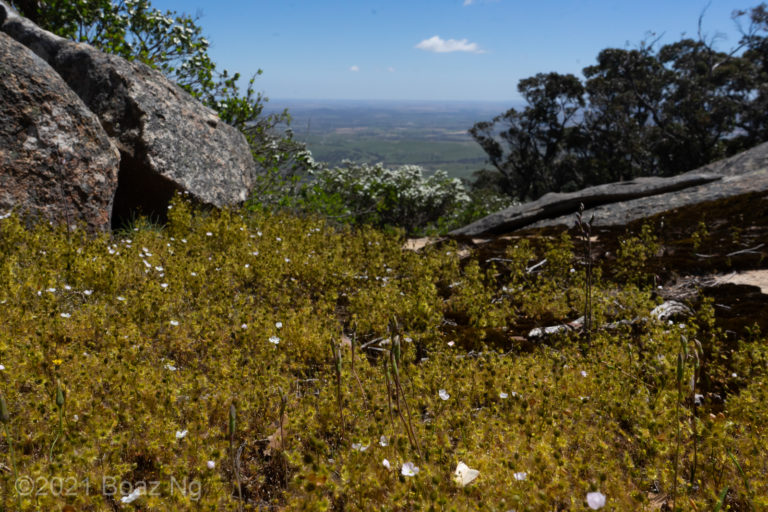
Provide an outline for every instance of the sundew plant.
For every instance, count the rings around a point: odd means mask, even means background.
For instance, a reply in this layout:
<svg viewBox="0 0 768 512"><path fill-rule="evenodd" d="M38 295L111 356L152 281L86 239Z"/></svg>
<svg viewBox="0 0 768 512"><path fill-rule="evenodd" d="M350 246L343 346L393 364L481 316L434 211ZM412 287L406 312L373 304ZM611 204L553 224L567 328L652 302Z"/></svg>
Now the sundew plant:
<svg viewBox="0 0 768 512"><path fill-rule="evenodd" d="M596 264L591 273L591 344L582 343L580 329L529 330L573 321L583 314L586 276L580 248L568 235L509 239L500 257L489 258L447 242L414 252L404 249L404 238L368 227L338 227L318 218L231 210L199 212L179 197L170 206L167 225L161 227L140 221L123 232L95 235L44 224L28 227L13 214L0 220L0 510L124 510L495 510L499 511L764 510L768 505L766 338L754 328L729 343L714 321L713 304L703 301L688 318L660 321L649 313L660 301L643 279L624 280Z"/></svg>

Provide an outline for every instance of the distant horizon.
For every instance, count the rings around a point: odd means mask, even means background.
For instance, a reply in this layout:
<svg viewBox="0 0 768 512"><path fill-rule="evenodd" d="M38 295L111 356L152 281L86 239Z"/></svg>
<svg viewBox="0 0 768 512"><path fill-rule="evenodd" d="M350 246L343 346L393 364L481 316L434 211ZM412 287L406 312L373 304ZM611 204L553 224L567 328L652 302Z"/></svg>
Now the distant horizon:
<svg viewBox="0 0 768 512"><path fill-rule="evenodd" d="M353 98L312 98L298 97L294 98L278 97L274 97L267 95L267 105L277 103L282 104L287 103L310 104L325 104L374 105L379 104L384 105L399 104L416 106L429 104L436 105L472 105L485 106L511 104L523 104L524 100L521 98L506 100L484 100L468 99L464 100L458 99L445 100L439 99L426 99L410 98L406 99L388 98L367 98L363 99Z"/></svg>
<svg viewBox="0 0 768 512"><path fill-rule="evenodd" d="M756 6L760 0L647 0L643 2L616 2L612 0L555 0L521 5L510 0L332 0L286 0L274 2L250 2L238 0L151 0L153 7L197 16L203 35L210 41L209 54L219 69L240 73L242 88L261 69L253 88L270 98L322 101L391 101L488 102L513 104L521 99L517 87L520 80L541 73L555 72L580 76L583 68L593 64L600 50L608 48L636 48L641 42L659 38L661 45L678 41L682 37L698 38L698 19L703 13L702 36L724 51L737 45L741 35L731 19L732 11Z"/></svg>

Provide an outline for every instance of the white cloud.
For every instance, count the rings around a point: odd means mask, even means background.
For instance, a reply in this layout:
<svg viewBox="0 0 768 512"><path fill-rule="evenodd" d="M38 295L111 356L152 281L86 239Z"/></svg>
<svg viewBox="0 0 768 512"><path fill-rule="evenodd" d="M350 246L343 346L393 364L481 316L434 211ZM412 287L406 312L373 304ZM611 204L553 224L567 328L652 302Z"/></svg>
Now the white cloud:
<svg viewBox="0 0 768 512"><path fill-rule="evenodd" d="M463 2L463 6L466 6L475 5L479 3L484 3L482 4L489 3L495 3L501 0L464 0Z"/></svg>
<svg viewBox="0 0 768 512"><path fill-rule="evenodd" d="M461 52L484 53L476 43L471 43L466 39L457 40L453 39L445 40L436 35L432 37L424 40L417 44L415 47L423 50L438 53Z"/></svg>
<svg viewBox="0 0 768 512"><path fill-rule="evenodd" d="M354 65L349 68L349 71L353 72L357 72L361 69L356 65Z"/></svg>

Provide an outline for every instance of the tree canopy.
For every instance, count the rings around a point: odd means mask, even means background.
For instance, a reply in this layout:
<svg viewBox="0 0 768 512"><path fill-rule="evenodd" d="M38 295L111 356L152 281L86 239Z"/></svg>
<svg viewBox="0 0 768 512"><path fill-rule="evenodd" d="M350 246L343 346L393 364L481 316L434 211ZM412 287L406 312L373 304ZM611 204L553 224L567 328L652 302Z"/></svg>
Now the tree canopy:
<svg viewBox="0 0 768 512"><path fill-rule="evenodd" d="M708 40L699 30L698 39L688 38L659 46L658 41L644 42L632 49L606 48L597 55L596 63L583 69L583 80L571 74L543 73L519 81L518 90L527 104L521 110L511 109L488 121L477 123L468 131L487 153L492 170L479 172L479 183L489 183L520 200L534 199L549 191L567 191L601 183L625 180L642 175L668 176L687 171L743 150L768 139L768 8L763 4L748 10L733 12L736 22L748 20L748 27L740 26L742 35L738 46L727 53L714 48L715 39Z"/></svg>

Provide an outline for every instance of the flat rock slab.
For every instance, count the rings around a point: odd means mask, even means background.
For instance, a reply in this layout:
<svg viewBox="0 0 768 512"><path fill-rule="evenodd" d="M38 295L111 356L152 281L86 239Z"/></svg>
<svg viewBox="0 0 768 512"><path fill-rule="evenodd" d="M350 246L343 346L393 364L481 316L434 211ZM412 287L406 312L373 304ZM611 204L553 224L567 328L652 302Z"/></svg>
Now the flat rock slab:
<svg viewBox="0 0 768 512"><path fill-rule="evenodd" d="M768 295L768 270L761 269L759 270L753 270L742 272L736 272L729 274L718 276L715 279L717 284L729 284L753 286L758 287L763 295Z"/></svg>
<svg viewBox="0 0 768 512"><path fill-rule="evenodd" d="M118 186L119 153L102 128L99 120L48 64L30 50L0 31L0 215L12 210L32 219L72 225L82 222L92 231L109 229L114 195Z"/></svg>
<svg viewBox="0 0 768 512"><path fill-rule="evenodd" d="M703 185L687 188L683 190L630 200L617 203L606 204L587 209L583 215L587 219L594 217L593 225L599 227L614 227L623 226L633 222L652 217L658 214L732 197L745 196L759 192L768 193L768 167L760 170L735 176L725 176L718 180ZM564 215L549 219L545 219L529 224L526 228L534 228L561 226L571 227L574 223L574 212L568 215Z"/></svg>
<svg viewBox="0 0 768 512"><path fill-rule="evenodd" d="M585 204L584 219L594 218L594 226L619 226L668 211L693 205L758 192L768 192L768 142L739 154L683 174L669 178L649 177L591 187L572 193L549 193L534 201L511 207L449 233L454 236L472 237L503 234L522 229L558 226L572 227L580 204Z"/></svg>

